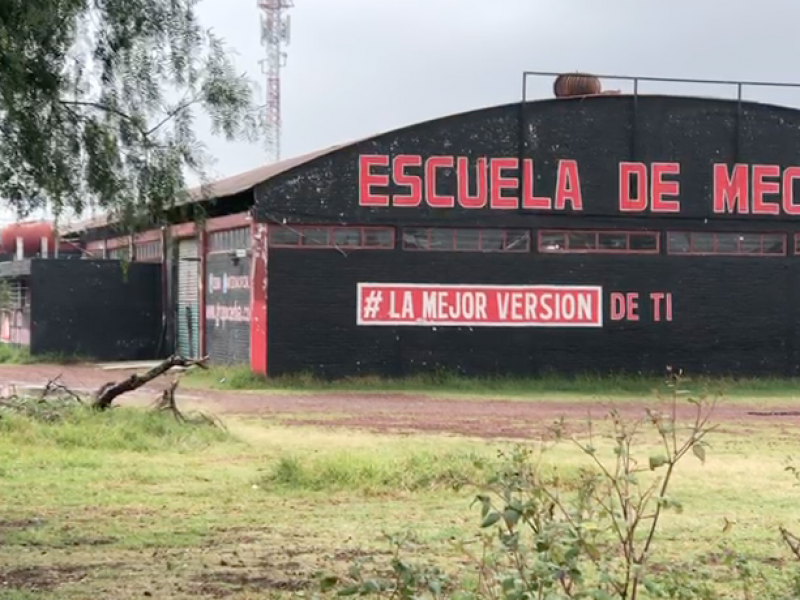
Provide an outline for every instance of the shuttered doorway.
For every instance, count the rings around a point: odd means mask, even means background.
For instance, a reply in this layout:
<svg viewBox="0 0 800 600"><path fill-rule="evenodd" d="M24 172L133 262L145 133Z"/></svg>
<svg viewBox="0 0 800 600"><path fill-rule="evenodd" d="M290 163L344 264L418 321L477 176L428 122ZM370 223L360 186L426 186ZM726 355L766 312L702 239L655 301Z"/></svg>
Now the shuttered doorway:
<svg viewBox="0 0 800 600"><path fill-rule="evenodd" d="M178 273L178 313L177 317L178 325L177 329L178 335L177 345L179 354L187 358L199 358L199 257L197 240L193 238L178 241L178 256L179 260Z"/></svg>
<svg viewBox="0 0 800 600"><path fill-rule="evenodd" d="M209 251L206 258L206 274L205 351L213 363L222 364L246 364L250 361L251 295L250 285L251 269L251 258L249 254L251 243L251 235L249 226L233 229L209 233Z"/></svg>

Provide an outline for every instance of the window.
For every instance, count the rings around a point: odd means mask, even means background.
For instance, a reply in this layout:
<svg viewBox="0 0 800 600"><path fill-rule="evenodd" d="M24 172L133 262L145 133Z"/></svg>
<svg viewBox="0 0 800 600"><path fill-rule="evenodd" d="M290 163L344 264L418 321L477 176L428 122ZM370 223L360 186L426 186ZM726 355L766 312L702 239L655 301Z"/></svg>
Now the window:
<svg viewBox="0 0 800 600"><path fill-rule="evenodd" d="M402 235L403 249L413 251L450 251L479 252L528 252L530 248L530 235L528 230L460 228L405 228Z"/></svg>
<svg viewBox="0 0 800 600"><path fill-rule="evenodd" d="M150 242L137 243L135 247L135 260L141 262L161 262L161 240L148 241Z"/></svg>
<svg viewBox="0 0 800 600"><path fill-rule="evenodd" d="M109 249L107 255L109 259L118 260L130 260L129 246L120 246L120 247Z"/></svg>
<svg viewBox="0 0 800 600"><path fill-rule="evenodd" d="M332 229L324 227L306 227L303 231L301 240L301 245L308 246L316 246L329 247L333 245L332 238Z"/></svg>
<svg viewBox="0 0 800 600"><path fill-rule="evenodd" d="M343 247L358 247L362 245L362 233L360 229L337 228L333 232L334 239L333 243L338 246Z"/></svg>
<svg viewBox="0 0 800 600"><path fill-rule="evenodd" d="M687 255L768 256L786 256L786 235L774 233L681 232L668 232L667 237L667 250L669 254ZM795 243L797 247L797 237Z"/></svg>
<svg viewBox="0 0 800 600"><path fill-rule="evenodd" d="M291 228L272 228L269 234L269 240L270 246L299 246L301 234L298 230Z"/></svg>
<svg viewBox="0 0 800 600"><path fill-rule="evenodd" d="M656 254L660 252L659 232L628 232L620 231L540 230L538 234L538 248L540 253L605 253L628 254Z"/></svg>
<svg viewBox="0 0 800 600"><path fill-rule="evenodd" d="M367 248L374 248L393 249L395 245L395 237L394 230L389 228L384 228L380 229L376 228L368 228L363 230L364 238L364 246Z"/></svg>
<svg viewBox="0 0 800 600"><path fill-rule="evenodd" d="M269 243L271 247L321 249L337 248L342 250L355 249L394 249L394 229L386 227L330 226L270 226Z"/></svg>
<svg viewBox="0 0 800 600"><path fill-rule="evenodd" d="M16 279L10 279L7 288L7 304L6 309L22 310L26 309L29 304L29 288L26 280Z"/></svg>
<svg viewBox="0 0 800 600"><path fill-rule="evenodd" d="M209 253L220 252L229 252L242 249L249 249L250 245L250 227L240 227L240 228L218 231L209 232L208 245Z"/></svg>

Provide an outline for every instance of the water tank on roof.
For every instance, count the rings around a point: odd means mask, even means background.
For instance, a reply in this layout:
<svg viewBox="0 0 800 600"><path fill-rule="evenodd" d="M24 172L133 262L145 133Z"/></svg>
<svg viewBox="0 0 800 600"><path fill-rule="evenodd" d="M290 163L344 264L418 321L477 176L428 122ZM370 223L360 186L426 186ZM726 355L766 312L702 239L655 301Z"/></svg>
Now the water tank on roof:
<svg viewBox="0 0 800 600"><path fill-rule="evenodd" d="M16 254L17 237L22 238L23 249L25 256L31 256L41 253L42 238L47 238L48 252L52 252L55 246L55 231L52 223L44 221L38 221L34 222L26 222L14 223L7 226L0 230L0 253Z"/></svg>
<svg viewBox="0 0 800 600"><path fill-rule="evenodd" d="M599 79L592 75L585 73L567 73L558 76L554 83L554 95L559 98L590 95L602 94L602 85Z"/></svg>

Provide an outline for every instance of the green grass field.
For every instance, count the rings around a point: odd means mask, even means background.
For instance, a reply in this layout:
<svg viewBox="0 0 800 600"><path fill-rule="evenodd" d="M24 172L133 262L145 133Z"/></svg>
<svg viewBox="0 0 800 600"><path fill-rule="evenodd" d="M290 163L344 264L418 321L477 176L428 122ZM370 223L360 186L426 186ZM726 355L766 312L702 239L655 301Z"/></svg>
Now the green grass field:
<svg viewBox="0 0 800 600"><path fill-rule="evenodd" d="M169 417L130 408L99 414L80 410L53 424L14 414L0 413L0 599L164 598L269 598L305 593L315 571L344 575L357 557L373 556L385 564L390 547L382 534L410 533L412 560L437 564L453 577L468 582L477 575L456 542L475 540L481 519L469 482L482 482L498 467L498 450L511 447L511 442L489 442L439 435L376 435L358 431L291 428L260 420L226 419L228 432L208 426L187 426ZM711 435L705 464L689 455L678 468L670 495L683 503L683 512L668 511L659 527L652 559L660 570L691 571L728 597L741 597L734 570L718 560L723 547L734 550L745 562L755 597L783 598L799 566L780 539L779 526L800 531L800 490L785 466L798 451L798 432L792 429L754 425L743 429L727 425ZM548 454L547 463L569 478L591 463L568 442ZM646 463L658 442L650 435L634 451ZM610 440L595 443L601 456L614 460Z"/></svg>
<svg viewBox="0 0 800 600"><path fill-rule="evenodd" d="M668 393L665 376L627 374L609 375L588 375L569 377L558 375L543 375L529 378L507 377L466 377L450 373L410 376L402 378L358 377L327 381L308 375L291 376L267 379L241 367L216 367L205 371L195 371L183 380L183 386L216 390L284 392L326 392L371 393L381 392L418 393L431 396L524 399L567 401L573 398L585 401L599 396L605 400L650 398L656 393ZM784 405L800 401L800 378L704 377L687 377L687 385L696 391L725 396L729 402L759 404L773 400Z"/></svg>

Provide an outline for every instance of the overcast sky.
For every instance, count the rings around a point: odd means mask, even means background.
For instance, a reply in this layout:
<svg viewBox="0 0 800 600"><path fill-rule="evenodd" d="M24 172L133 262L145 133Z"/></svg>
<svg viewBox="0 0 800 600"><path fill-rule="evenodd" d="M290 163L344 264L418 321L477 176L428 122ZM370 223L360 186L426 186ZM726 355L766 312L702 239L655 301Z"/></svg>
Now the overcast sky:
<svg viewBox="0 0 800 600"><path fill-rule="evenodd" d="M287 64L283 72L283 158L449 113L520 100L522 70L573 71L692 78L800 81L800 40L796 34L800 4L786 0L671 0L667 2L636 0L296 0L291 14L292 32ZM199 11L203 20L237 52L237 65L258 81L264 101L264 85L259 62L266 54L260 43L259 9L255 0L202 0ZM267 155L259 145L224 143L205 131L198 132L217 161L212 172L225 177L263 164ZM683 87L643 84L641 92L671 92L718 96L736 94L732 89L694 86ZM746 90L745 97L800 106L800 90ZM529 98L550 96L552 80L530 81L534 89ZM630 89L612 82L605 87Z"/></svg>

